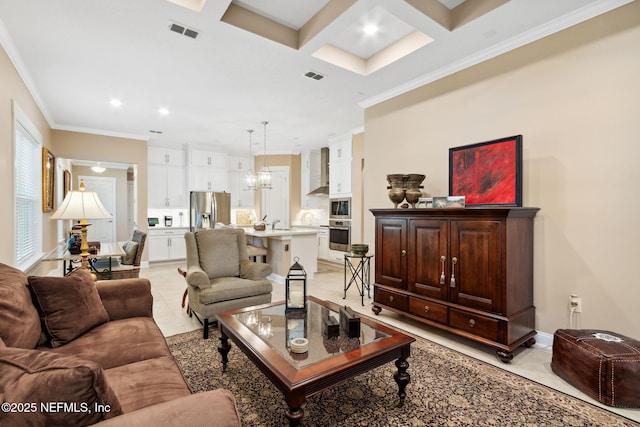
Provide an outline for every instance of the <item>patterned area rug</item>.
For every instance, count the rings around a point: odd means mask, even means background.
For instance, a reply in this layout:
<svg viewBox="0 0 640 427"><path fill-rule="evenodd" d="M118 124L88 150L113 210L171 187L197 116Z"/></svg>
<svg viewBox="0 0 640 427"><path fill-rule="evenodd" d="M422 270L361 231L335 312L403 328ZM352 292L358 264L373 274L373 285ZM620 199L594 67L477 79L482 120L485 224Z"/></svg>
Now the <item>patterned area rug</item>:
<svg viewBox="0 0 640 427"><path fill-rule="evenodd" d="M418 337L408 361L411 378L404 407L398 408L397 386L393 379L396 368L392 362L310 398L304 407L305 425L317 427L338 426L515 426L638 426L639 424L562 393ZM233 343L226 372L222 373L220 356L217 350L217 333L213 331L211 339L203 340L201 330L166 338L171 350L182 369L186 379L195 393L217 388L227 388L235 395L244 426L284 426L287 421L285 415L286 404L282 395Z"/></svg>

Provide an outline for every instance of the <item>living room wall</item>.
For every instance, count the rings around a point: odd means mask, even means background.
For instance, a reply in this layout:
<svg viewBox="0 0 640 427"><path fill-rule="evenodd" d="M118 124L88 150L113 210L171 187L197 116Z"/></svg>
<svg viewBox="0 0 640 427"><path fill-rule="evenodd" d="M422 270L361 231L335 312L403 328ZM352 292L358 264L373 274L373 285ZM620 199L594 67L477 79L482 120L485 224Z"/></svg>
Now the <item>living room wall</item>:
<svg viewBox="0 0 640 427"><path fill-rule="evenodd" d="M58 156L72 159L130 164L137 165L137 173L135 178L137 183L137 225L140 230L147 231L147 183L148 179L147 164L147 142L140 140L58 130L52 130L52 144ZM117 238L122 240L122 233L119 226ZM146 250L143 254L143 260L147 259Z"/></svg>
<svg viewBox="0 0 640 427"><path fill-rule="evenodd" d="M44 116L7 55L4 49L0 46L0 100L0 195L4 203L0 203L0 237L0 262L13 266L15 249L14 230L15 207L13 203L14 185L14 138L12 105L15 102L41 134L44 147L51 149L51 139L49 126ZM56 239L56 222L48 220L50 213L44 213L43 218L43 248L54 248ZM38 168L42 165L33 165Z"/></svg>
<svg viewBox="0 0 640 427"><path fill-rule="evenodd" d="M640 178L640 100L640 54L640 2L633 3L528 45L366 109L365 114L365 208L393 207L387 196L385 175L393 173L425 173L424 191L435 196L448 194L448 148L523 134L523 205L541 208L535 220L534 287L537 329L548 334L569 326L568 296L574 292L582 298L583 313L578 316L577 327L606 329L640 338L640 318L637 305L640 300L640 287L637 282L637 243L640 239L640 200L637 195ZM365 214L365 242L374 242L374 217Z"/></svg>
<svg viewBox="0 0 640 427"><path fill-rule="evenodd" d="M147 183L147 141L51 129L38 104L21 78L4 48L0 48L0 133L0 193L4 200L13 201L13 178L14 174L13 159L13 125L12 102L15 101L42 135L44 145L57 157L82 160L137 164L138 208L139 228L146 231ZM0 235L5 236L0 243L0 262L12 265L14 254L13 225L15 213L13 202L0 204ZM57 243L57 221L49 221L51 213L43 213L43 251L47 252L53 249Z"/></svg>

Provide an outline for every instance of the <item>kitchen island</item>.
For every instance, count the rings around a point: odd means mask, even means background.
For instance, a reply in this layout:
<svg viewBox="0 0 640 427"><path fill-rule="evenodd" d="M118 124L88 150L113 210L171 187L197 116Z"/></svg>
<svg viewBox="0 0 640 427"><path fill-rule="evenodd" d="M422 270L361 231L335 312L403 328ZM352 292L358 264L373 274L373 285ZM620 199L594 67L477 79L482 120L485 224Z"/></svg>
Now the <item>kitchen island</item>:
<svg viewBox="0 0 640 427"><path fill-rule="evenodd" d="M318 246L318 240L317 235L320 231L317 229L305 228L282 229L257 231L252 228L245 228L248 244L255 246L267 248L267 263L272 266L273 272L269 278L280 283L284 283L290 267L293 265L295 257L299 258L299 263L304 267L308 278L313 278L317 270Z"/></svg>

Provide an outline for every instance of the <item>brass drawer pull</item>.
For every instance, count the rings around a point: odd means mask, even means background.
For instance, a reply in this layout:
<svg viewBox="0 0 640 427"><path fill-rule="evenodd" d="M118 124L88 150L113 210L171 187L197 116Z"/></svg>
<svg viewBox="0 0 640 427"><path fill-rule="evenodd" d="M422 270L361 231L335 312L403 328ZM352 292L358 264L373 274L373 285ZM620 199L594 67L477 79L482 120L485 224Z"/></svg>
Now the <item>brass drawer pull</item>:
<svg viewBox="0 0 640 427"><path fill-rule="evenodd" d="M476 322L474 319L470 319L469 321L469 325L472 329L475 326Z"/></svg>
<svg viewBox="0 0 640 427"><path fill-rule="evenodd" d="M424 308L424 312L427 313L430 311L430 307L429 306L425 306Z"/></svg>
<svg viewBox="0 0 640 427"><path fill-rule="evenodd" d="M406 256L407 251L403 249L401 252L401 254L403 257Z"/></svg>
<svg viewBox="0 0 640 427"><path fill-rule="evenodd" d="M392 302L394 301L394 297L393 296L389 296L389 301Z"/></svg>
<svg viewBox="0 0 640 427"><path fill-rule="evenodd" d="M440 258L441 264L442 266L440 280L440 284L443 285L445 284L446 277L445 276L445 264L446 258L443 254Z"/></svg>

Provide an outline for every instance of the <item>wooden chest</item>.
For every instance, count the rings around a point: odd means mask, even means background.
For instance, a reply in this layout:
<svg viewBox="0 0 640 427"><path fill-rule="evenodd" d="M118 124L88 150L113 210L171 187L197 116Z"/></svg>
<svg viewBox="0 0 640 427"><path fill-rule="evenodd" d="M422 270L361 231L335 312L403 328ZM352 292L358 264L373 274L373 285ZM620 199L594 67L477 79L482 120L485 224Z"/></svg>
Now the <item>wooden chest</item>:
<svg viewBox="0 0 640 427"><path fill-rule="evenodd" d="M553 372L580 390L604 404L617 407L640 407L640 341L610 331L596 330L583 330L559 329L554 333L553 352L551 366Z"/></svg>

